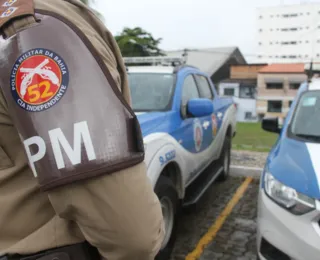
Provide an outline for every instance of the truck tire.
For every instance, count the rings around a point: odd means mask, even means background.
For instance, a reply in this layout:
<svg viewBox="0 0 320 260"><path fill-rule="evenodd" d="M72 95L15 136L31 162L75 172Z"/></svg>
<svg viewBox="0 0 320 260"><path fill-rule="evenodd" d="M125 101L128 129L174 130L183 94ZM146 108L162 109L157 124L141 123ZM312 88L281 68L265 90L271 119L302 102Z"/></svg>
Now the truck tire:
<svg viewBox="0 0 320 260"><path fill-rule="evenodd" d="M223 167L223 171L218 178L218 181L225 181L229 176L230 167L231 159L231 138L228 136L226 136L225 139L220 157L219 159L220 163Z"/></svg>
<svg viewBox="0 0 320 260"><path fill-rule="evenodd" d="M160 251L154 260L169 260L173 250L175 243L176 239L177 227L177 220L179 200L177 191L171 179L164 176L160 176L155 188L155 192L160 200L163 215L165 223L166 232L162 247Z"/></svg>

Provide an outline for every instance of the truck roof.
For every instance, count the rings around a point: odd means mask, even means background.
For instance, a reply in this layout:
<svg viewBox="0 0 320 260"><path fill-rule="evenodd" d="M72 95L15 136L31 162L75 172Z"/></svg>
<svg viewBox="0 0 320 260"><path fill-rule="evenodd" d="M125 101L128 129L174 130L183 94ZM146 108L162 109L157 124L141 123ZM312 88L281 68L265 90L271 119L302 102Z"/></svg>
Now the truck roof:
<svg viewBox="0 0 320 260"><path fill-rule="evenodd" d="M130 73L163 73L172 74L178 71L183 68L191 68L198 69L190 65L186 64L185 58L181 57L155 56L156 57L149 56L145 57L124 57L124 61L127 67L127 71ZM149 64L151 65L144 65Z"/></svg>
<svg viewBox="0 0 320 260"><path fill-rule="evenodd" d="M128 66L127 69L129 73L160 73L173 74L175 70L175 67L171 66Z"/></svg>

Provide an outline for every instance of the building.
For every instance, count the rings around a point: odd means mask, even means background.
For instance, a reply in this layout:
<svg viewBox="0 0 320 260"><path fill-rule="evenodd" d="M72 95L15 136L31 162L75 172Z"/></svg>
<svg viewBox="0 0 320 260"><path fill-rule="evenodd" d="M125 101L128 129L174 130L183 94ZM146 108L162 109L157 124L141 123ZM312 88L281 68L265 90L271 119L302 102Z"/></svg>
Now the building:
<svg viewBox="0 0 320 260"><path fill-rule="evenodd" d="M320 3L304 3L302 4L277 6L258 9L257 18L257 48L258 62L275 63L281 63L286 62L291 63L308 62L312 59L316 61L320 60Z"/></svg>
<svg viewBox="0 0 320 260"><path fill-rule="evenodd" d="M222 47L220 48L191 49L187 50L179 50L167 51L166 54L168 56L181 56L187 53L186 60L187 64L194 66L205 72L210 75L212 81L217 85L221 80L225 79L230 78L230 65L243 64L247 64L246 60L240 51L237 47Z"/></svg>
<svg viewBox="0 0 320 260"><path fill-rule="evenodd" d="M257 81L258 71L262 68L268 64L250 64L248 65L234 65L230 67L230 79L222 80L219 85L219 95L224 96L232 96L237 105L237 122L256 122L258 119L256 111L256 97Z"/></svg>
<svg viewBox="0 0 320 260"><path fill-rule="evenodd" d="M286 115L289 109L299 87L300 87L301 83L307 80L307 76L305 72L305 64L301 63L293 64L273 64L266 66L260 70L258 74L257 103L257 111L259 119L262 119L264 117L278 117L283 119Z"/></svg>

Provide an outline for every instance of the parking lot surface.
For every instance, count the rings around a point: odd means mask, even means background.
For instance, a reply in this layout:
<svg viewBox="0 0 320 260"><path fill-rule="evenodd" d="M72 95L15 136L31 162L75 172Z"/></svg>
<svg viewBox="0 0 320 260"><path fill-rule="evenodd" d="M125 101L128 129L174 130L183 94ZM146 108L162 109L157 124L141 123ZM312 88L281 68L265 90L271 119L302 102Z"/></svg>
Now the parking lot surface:
<svg viewBox="0 0 320 260"><path fill-rule="evenodd" d="M221 226L217 228L217 222L221 222L221 218L225 218L221 214L229 203L233 200L237 191L248 178L239 176L237 177L230 177L226 182L215 182L196 206L189 209L181 215L179 219L178 236L175 249L172 256L172 260L193 259L190 253L196 251L200 257L197 259L204 260L256 260L256 228L257 202L259 179L254 177L227 217ZM207 241L206 246L203 250L196 247L201 239ZM207 234L210 229L217 229L213 237Z"/></svg>

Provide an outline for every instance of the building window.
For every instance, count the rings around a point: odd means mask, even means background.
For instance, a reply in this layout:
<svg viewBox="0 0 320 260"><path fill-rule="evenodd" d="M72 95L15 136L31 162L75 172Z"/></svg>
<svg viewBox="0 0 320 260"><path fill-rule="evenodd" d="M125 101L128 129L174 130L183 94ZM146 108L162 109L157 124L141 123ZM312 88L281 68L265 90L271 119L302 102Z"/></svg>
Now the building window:
<svg viewBox="0 0 320 260"><path fill-rule="evenodd" d="M281 42L282 45L296 45L297 43L297 41L293 41L289 42Z"/></svg>
<svg viewBox="0 0 320 260"><path fill-rule="evenodd" d="M283 89L283 83L267 83L266 86L267 89Z"/></svg>
<svg viewBox="0 0 320 260"><path fill-rule="evenodd" d="M292 17L296 17L299 15L296 13L292 14L287 14L281 15L286 18Z"/></svg>
<svg viewBox="0 0 320 260"><path fill-rule="evenodd" d="M289 101L289 108L291 108L291 106L293 102L294 101Z"/></svg>
<svg viewBox="0 0 320 260"><path fill-rule="evenodd" d="M245 119L252 119L252 112L245 112Z"/></svg>
<svg viewBox="0 0 320 260"><path fill-rule="evenodd" d="M290 83L289 85L289 89L294 89L295 90L299 89L300 85L300 83Z"/></svg>
<svg viewBox="0 0 320 260"><path fill-rule="evenodd" d="M282 111L282 101L268 101L268 112L274 112L281 113Z"/></svg>
<svg viewBox="0 0 320 260"><path fill-rule="evenodd" d="M248 85L250 84L246 85L241 85L240 87L239 94L239 98L250 99L254 99L256 96L256 86L252 85Z"/></svg>
<svg viewBox="0 0 320 260"><path fill-rule="evenodd" d="M234 88L225 88L224 91L224 96L234 96L235 90Z"/></svg>

